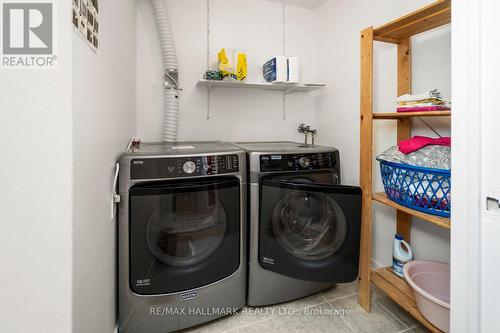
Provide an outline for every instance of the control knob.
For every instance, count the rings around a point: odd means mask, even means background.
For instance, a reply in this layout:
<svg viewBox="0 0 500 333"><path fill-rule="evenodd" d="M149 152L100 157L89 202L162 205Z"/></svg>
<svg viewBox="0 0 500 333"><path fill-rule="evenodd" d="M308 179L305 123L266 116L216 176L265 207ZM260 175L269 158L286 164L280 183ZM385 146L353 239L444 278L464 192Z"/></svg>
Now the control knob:
<svg viewBox="0 0 500 333"><path fill-rule="evenodd" d="M191 161L188 161L184 163L183 167L183 171L188 174L191 174L195 172L196 170L196 165L195 163Z"/></svg>
<svg viewBox="0 0 500 333"><path fill-rule="evenodd" d="M309 158L305 157L301 157L303 158L300 158L299 163L301 167L305 168L309 167L310 163L310 162Z"/></svg>

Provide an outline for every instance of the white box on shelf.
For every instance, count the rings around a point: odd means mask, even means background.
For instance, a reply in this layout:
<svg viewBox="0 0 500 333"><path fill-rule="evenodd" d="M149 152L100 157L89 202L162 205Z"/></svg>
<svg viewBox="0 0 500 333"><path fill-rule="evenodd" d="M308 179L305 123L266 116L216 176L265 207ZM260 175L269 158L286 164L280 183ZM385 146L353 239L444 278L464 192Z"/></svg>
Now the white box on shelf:
<svg viewBox="0 0 500 333"><path fill-rule="evenodd" d="M299 83L300 81L300 70L299 59L296 57L288 57L287 60L287 82L290 83Z"/></svg>

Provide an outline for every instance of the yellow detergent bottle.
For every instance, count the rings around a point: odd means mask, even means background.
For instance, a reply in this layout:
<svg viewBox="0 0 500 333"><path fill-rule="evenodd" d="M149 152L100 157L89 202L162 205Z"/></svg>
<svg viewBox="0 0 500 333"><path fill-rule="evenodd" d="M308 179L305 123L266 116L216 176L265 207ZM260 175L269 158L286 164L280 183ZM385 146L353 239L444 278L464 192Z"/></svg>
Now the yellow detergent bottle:
<svg viewBox="0 0 500 333"><path fill-rule="evenodd" d="M218 54L219 65L219 69L222 74L223 78L230 79L235 79L240 81L246 79L247 75L247 61L246 54L242 52L237 51L233 49L222 48Z"/></svg>
<svg viewBox="0 0 500 333"><path fill-rule="evenodd" d="M233 69L229 63L229 62L228 58L226 54L226 51L223 47L218 54L219 66L219 70L221 71L223 78L228 77L232 75L234 70Z"/></svg>
<svg viewBox="0 0 500 333"><path fill-rule="evenodd" d="M238 53L237 66L237 80L241 81L247 78L247 58L245 53Z"/></svg>

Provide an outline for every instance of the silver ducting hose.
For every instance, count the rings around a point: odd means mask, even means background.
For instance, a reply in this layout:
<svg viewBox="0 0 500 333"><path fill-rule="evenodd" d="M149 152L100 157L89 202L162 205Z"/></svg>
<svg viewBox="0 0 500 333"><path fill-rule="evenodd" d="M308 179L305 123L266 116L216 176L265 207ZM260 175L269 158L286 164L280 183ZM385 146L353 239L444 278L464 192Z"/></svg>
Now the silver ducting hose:
<svg viewBox="0 0 500 333"><path fill-rule="evenodd" d="M164 0L151 0L153 7L159 34L165 71L164 113L164 123L163 140L167 142L174 142L177 140L179 106L178 95L178 72L177 55L170 27L170 24L165 5Z"/></svg>

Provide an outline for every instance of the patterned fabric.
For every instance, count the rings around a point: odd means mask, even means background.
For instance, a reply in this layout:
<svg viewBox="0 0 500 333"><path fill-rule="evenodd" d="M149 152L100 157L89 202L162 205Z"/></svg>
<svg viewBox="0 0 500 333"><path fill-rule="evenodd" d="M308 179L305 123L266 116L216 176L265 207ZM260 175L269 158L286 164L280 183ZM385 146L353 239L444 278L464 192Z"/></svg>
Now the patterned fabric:
<svg viewBox="0 0 500 333"><path fill-rule="evenodd" d="M379 160L383 160L388 162L406 164L416 166L438 169L447 170L451 170L451 147L434 145L427 146L419 150L406 155L400 152L397 146L393 146L381 154L376 158Z"/></svg>

